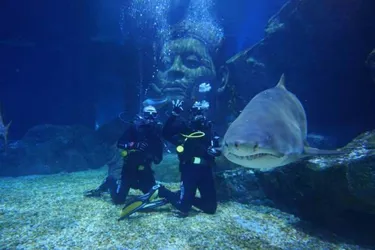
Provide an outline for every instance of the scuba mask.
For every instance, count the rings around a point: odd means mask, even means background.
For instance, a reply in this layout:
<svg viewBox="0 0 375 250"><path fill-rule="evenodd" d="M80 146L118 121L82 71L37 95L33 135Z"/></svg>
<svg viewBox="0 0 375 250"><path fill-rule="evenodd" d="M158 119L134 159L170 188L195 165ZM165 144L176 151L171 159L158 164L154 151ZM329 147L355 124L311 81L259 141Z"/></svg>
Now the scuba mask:
<svg viewBox="0 0 375 250"><path fill-rule="evenodd" d="M137 115L138 118L137 121L138 126L151 126L155 124L156 123L156 119L158 114L154 106L149 105L151 106L148 106L144 107L142 114L143 115Z"/></svg>
<svg viewBox="0 0 375 250"><path fill-rule="evenodd" d="M144 106L143 113L143 117L142 117L145 123L148 124L154 123L156 118L157 118L158 114L156 108L150 105L145 107Z"/></svg>
<svg viewBox="0 0 375 250"><path fill-rule="evenodd" d="M202 128L205 124L207 119L204 113L204 109L200 108L202 107L193 106L190 110L190 124L194 129L198 129Z"/></svg>
<svg viewBox="0 0 375 250"><path fill-rule="evenodd" d="M158 114L156 108L150 105L145 107L144 106L143 113L143 118L147 120L155 120Z"/></svg>
<svg viewBox="0 0 375 250"><path fill-rule="evenodd" d="M195 130L201 130L205 128L206 126L206 117L202 115L197 115L199 116L195 116L190 122L190 127Z"/></svg>

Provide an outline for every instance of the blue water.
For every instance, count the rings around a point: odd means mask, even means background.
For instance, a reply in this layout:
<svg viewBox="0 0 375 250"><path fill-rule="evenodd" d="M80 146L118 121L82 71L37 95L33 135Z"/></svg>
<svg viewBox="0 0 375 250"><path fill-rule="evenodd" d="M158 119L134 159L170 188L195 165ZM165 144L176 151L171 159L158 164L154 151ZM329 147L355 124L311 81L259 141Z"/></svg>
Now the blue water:
<svg viewBox="0 0 375 250"><path fill-rule="evenodd" d="M118 132L114 130L123 126L118 117L128 122L146 105L153 104L161 109L160 116L163 122L168 112L170 97L158 96L147 99L147 95L163 68L162 62L171 66L176 52L169 50L163 50L163 46L175 38L174 28L181 23L186 30L178 34L183 37L191 36L202 42L209 52L217 75L210 83L213 87L209 95L199 93L188 101L193 102L204 96L214 111L210 116L223 137L225 130L245 105L237 106L235 112L229 111L230 99L240 100L240 96L222 96L216 92L215 81L221 81L221 66L226 65L227 60L241 52L259 44L268 35L265 30L269 20L286 4L287 0L144 0L37 1L15 0L2 0L0 10L0 111L6 124L12 121L8 136L10 149L18 149L17 154L11 154L11 162L18 162L16 158L28 154L27 147L35 147L35 153L41 148L40 143L21 140L33 128L49 127L52 134L51 138L66 147L76 140L63 138L64 132L53 126L80 125L93 131L112 123L115 129L103 132L101 139L107 139L113 144ZM306 10L306 16L297 16L289 27L302 30L299 35L288 30L287 37L281 37L276 49L269 53L254 51L259 63L267 68L266 74L260 70L252 74L268 81L259 83L256 76L250 79L233 80L235 69L241 69L238 74L247 77L250 73L240 67L253 62L253 58L244 63L236 64L229 75L231 86L241 94L254 93L275 85L280 73L284 73L288 76L286 87L298 97L305 109L308 122L308 141L311 146L332 149L345 145L358 135L375 128L375 85L364 61L375 45L374 31L371 8L366 13L359 7L358 14L350 16L351 11L349 2L339 5L327 4L328 10ZM41 146L51 149L51 154L44 158L31 154L36 168L44 170L48 165L44 159L57 162L62 153L47 145ZM95 167L105 161L95 149L89 147L96 144L89 135L79 149L100 162ZM194 68L194 64L204 61L206 69L212 67L209 62L184 55L179 59L185 63L183 69L189 72ZM67 162L85 158L68 153ZM0 156L5 155L3 138L0 134ZM314 30L315 25L328 24L320 33ZM309 23L310 18L318 17L319 23ZM280 58L276 56L286 51L291 54ZM175 77L170 73L165 73L166 80ZM207 82L202 76L199 83ZM242 226L248 229L248 224L244 222ZM0 169L5 164L0 161ZM296 47L289 51L291 45ZM297 55L290 52L298 51Z"/></svg>

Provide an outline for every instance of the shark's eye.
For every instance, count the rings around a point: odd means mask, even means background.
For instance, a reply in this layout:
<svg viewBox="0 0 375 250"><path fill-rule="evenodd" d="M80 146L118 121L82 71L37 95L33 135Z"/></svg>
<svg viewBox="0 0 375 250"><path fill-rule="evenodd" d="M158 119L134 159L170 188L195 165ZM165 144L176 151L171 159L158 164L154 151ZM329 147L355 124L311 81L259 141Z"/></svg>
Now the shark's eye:
<svg viewBox="0 0 375 250"><path fill-rule="evenodd" d="M228 143L226 142L223 144L227 147L228 147Z"/></svg>

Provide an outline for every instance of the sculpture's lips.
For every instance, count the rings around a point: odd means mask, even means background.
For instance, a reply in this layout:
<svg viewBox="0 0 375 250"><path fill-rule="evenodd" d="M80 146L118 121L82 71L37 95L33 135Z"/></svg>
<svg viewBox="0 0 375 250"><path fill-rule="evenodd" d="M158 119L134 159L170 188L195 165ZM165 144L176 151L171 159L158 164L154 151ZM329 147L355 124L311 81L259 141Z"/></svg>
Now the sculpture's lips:
<svg viewBox="0 0 375 250"><path fill-rule="evenodd" d="M181 95L185 95L185 91L182 88L178 87L166 87L168 88L164 88L163 91L165 93L169 93Z"/></svg>

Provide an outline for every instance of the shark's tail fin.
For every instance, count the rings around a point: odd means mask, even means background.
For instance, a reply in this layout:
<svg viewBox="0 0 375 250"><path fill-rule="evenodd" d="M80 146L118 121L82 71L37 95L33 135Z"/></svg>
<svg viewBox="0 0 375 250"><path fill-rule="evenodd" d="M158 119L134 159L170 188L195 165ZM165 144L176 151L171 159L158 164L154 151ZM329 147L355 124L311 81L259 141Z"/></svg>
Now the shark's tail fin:
<svg viewBox="0 0 375 250"><path fill-rule="evenodd" d="M334 150L325 150L309 147L305 146L304 150L305 152L305 154L314 156L323 155L336 155L345 154L345 152L340 149Z"/></svg>
<svg viewBox="0 0 375 250"><path fill-rule="evenodd" d="M305 147L305 153L309 155L331 155L350 154L354 152L360 154L375 155L375 130L363 133L355 138L345 146L336 150L324 150L313 148L306 146Z"/></svg>

